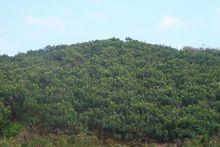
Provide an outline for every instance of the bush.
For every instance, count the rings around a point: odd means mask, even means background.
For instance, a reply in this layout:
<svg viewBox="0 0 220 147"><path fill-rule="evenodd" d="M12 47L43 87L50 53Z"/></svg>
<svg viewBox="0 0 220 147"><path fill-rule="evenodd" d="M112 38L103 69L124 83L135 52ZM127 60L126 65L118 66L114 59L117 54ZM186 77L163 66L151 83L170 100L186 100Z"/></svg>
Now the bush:
<svg viewBox="0 0 220 147"><path fill-rule="evenodd" d="M9 118L10 112L1 101L0 103L0 132L2 136L3 134L3 133L9 122Z"/></svg>
<svg viewBox="0 0 220 147"><path fill-rule="evenodd" d="M4 136L7 137L14 137L22 130L23 126L21 124L17 123L12 123L6 127L4 131Z"/></svg>
<svg viewBox="0 0 220 147"><path fill-rule="evenodd" d="M37 116L29 116L30 119L32 119L31 117L35 118L36 120L37 125L42 127L43 128L47 131L54 133L68 132L76 133L77 130L78 132L77 121L77 114L73 108L69 103L53 103L49 104L43 104L38 106L37 112Z"/></svg>

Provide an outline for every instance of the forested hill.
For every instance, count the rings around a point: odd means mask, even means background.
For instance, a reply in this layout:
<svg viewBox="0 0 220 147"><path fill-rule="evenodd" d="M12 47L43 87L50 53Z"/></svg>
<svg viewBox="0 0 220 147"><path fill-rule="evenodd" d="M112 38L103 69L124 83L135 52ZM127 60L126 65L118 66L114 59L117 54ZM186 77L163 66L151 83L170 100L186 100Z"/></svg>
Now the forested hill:
<svg viewBox="0 0 220 147"><path fill-rule="evenodd" d="M167 142L178 140L194 139L198 137L208 138L219 135L220 125L220 51L212 49L198 49L187 47L182 50L178 50L167 46L149 44L128 38L124 41L114 38L110 39L92 41L70 45L48 46L37 51L30 51L18 54L12 57L6 56L0 56L0 130L2 136L10 136L10 129L19 124L29 129L34 128L42 132L75 135L83 132L89 134L93 133L100 138L108 137L123 141L128 140L139 140L143 141L154 140L157 142Z"/></svg>

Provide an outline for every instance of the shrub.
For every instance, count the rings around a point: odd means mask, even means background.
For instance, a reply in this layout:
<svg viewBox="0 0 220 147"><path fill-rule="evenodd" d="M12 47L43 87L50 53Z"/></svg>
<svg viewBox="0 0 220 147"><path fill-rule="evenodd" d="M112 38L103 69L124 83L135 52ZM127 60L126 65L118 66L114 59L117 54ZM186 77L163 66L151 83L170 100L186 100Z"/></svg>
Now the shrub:
<svg viewBox="0 0 220 147"><path fill-rule="evenodd" d="M4 131L4 130L7 126L9 122L9 118L10 112L1 101L0 104L0 132L2 136Z"/></svg>
<svg viewBox="0 0 220 147"><path fill-rule="evenodd" d="M23 126L21 124L17 123L13 123L9 124L5 129L4 132L4 136L7 137L14 137L22 130Z"/></svg>

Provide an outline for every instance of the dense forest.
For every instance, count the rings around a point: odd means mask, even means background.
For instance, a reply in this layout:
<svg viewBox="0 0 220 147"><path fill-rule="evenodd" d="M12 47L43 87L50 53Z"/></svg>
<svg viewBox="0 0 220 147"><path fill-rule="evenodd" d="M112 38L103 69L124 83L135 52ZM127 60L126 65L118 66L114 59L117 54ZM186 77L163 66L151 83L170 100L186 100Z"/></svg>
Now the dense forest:
<svg viewBox="0 0 220 147"><path fill-rule="evenodd" d="M180 50L163 45L154 45L128 38L124 41L114 38L104 40L98 40L70 45L48 46L42 49L25 53L20 53L12 57L5 55L0 56L0 134L2 139L14 137L24 130L36 132L41 135L50 134L71 136L72 138L81 134L86 134L86 136L96 136L98 140L104 144L106 140L111 139L123 143L135 143L139 144L152 142L157 143L182 143L186 141L196 140L209 141L219 137L220 129L220 51L215 49L185 47Z"/></svg>

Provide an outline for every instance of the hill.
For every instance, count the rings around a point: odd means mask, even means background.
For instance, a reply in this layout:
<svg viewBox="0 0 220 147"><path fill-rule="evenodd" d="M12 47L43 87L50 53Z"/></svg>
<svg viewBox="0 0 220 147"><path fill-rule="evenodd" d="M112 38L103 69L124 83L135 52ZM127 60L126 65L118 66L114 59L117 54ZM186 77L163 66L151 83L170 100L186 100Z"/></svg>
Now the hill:
<svg viewBox="0 0 220 147"><path fill-rule="evenodd" d="M219 135L220 123L220 51L212 49L196 49L188 47L182 50L178 50L164 45L154 45L127 38L125 42L115 38L104 40L98 40L70 45L48 46L37 51L30 51L11 57L5 55L0 57L0 126L2 136L15 136L19 129L23 127L32 130L36 130L41 134L64 134L69 136L83 133L96 135L100 140L105 140L109 138L120 141L149 142L174 142L197 139L198 138L208 139Z"/></svg>

